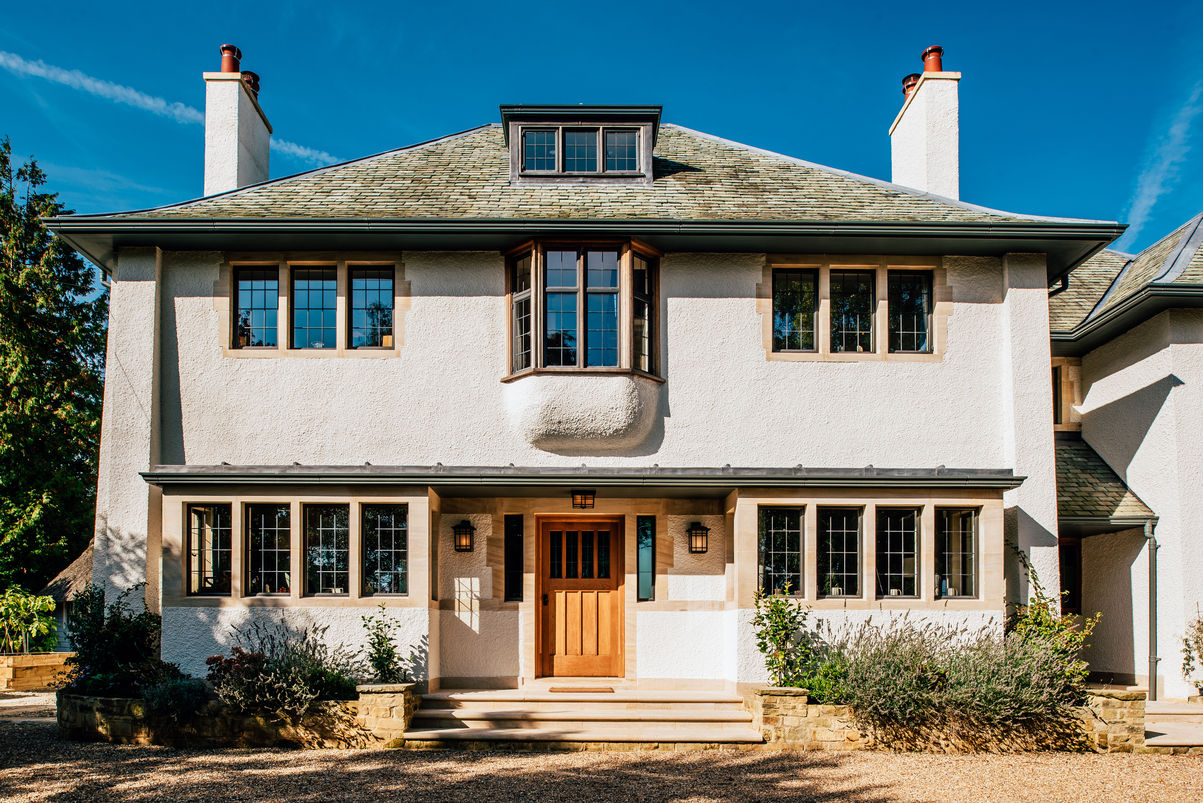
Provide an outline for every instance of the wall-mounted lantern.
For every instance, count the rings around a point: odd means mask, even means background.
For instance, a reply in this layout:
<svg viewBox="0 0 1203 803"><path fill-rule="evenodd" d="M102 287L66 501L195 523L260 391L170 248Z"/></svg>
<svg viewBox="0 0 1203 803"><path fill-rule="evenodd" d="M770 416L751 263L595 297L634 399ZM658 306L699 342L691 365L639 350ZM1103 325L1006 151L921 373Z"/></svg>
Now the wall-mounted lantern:
<svg viewBox="0 0 1203 803"><path fill-rule="evenodd" d="M454 539L454 548L456 552L472 552L474 547L474 538L475 528L466 518L452 528Z"/></svg>
<svg viewBox="0 0 1203 803"><path fill-rule="evenodd" d="M687 533L689 540L689 552L693 554L702 554L708 552L708 535L711 528L703 526L700 522L695 521L690 524Z"/></svg>
<svg viewBox="0 0 1203 803"><path fill-rule="evenodd" d="M595 502L595 491L578 489L571 492L572 506L575 509L590 509L594 508Z"/></svg>

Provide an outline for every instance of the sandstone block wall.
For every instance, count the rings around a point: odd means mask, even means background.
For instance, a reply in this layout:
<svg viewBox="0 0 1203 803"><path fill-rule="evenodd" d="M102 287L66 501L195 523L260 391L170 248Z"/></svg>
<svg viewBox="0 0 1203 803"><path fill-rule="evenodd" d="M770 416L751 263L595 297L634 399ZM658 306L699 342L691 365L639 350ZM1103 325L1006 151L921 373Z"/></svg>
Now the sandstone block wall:
<svg viewBox="0 0 1203 803"><path fill-rule="evenodd" d="M0 656L0 691L28 691L49 689L55 687L66 669L65 660L74 653L60 652Z"/></svg>

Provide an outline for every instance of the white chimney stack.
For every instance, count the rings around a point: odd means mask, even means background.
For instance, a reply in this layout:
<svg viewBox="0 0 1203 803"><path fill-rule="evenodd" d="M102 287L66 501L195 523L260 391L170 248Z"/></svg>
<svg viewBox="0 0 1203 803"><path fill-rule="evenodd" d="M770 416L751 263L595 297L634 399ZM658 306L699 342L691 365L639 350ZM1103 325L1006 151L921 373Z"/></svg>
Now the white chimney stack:
<svg viewBox="0 0 1203 803"><path fill-rule="evenodd" d="M890 128L892 159L892 182L948 198L959 199L959 113L958 84L962 73L942 71L943 48L934 45L923 52L924 73L907 75L903 80L904 104Z"/></svg>
<svg viewBox="0 0 1203 803"><path fill-rule="evenodd" d="M256 73L240 71L241 52L235 45L225 44L221 46L221 72L207 72L203 74L206 85L204 181L204 194L209 196L268 180L269 151L271 127L258 102L259 78Z"/></svg>

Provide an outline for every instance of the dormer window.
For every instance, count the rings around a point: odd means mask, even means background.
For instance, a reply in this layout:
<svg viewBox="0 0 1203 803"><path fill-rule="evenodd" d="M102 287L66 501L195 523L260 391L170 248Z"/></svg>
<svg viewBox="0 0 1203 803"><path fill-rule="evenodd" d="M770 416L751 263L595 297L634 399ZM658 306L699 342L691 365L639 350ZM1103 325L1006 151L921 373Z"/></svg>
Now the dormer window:
<svg viewBox="0 0 1203 803"><path fill-rule="evenodd" d="M511 179L513 183L650 183L652 179L652 150L658 130L660 107L600 107L504 106L501 110L506 139L511 151Z"/></svg>

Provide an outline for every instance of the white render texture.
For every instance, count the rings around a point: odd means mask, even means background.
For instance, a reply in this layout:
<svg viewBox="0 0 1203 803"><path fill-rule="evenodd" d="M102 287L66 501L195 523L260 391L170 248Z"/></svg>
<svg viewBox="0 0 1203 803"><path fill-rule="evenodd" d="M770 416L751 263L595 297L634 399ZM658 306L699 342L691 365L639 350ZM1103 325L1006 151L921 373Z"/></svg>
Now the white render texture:
<svg viewBox="0 0 1203 803"><path fill-rule="evenodd" d="M726 626L731 620L726 611L636 611L636 677L643 679L701 679L728 680L726 656L732 645L730 628Z"/></svg>
<svg viewBox="0 0 1203 803"><path fill-rule="evenodd" d="M1203 543L1197 526L1203 515L1203 456L1199 449L1199 421L1203 419L1203 317L1198 310L1166 311L1085 356L1082 363L1083 401L1081 408L1083 437L1159 518L1154 532L1158 543L1158 676L1166 697L1181 697L1195 693L1180 673L1182 636L1187 622L1203 605ZM1119 665L1102 667L1107 671L1134 671L1138 678L1147 677L1147 632L1136 632L1145 610L1137 610L1141 597L1147 594L1147 577L1133 564L1129 589L1133 606L1132 656ZM1120 633L1118 644L1098 645L1108 661L1123 650L1128 636ZM1084 576L1084 592L1094 580Z"/></svg>
<svg viewBox="0 0 1203 803"><path fill-rule="evenodd" d="M248 631L255 623L296 633L308 628L325 627L324 641L331 646L343 646L355 653L366 644L362 616L379 614L379 609L365 606L331 607L312 607L304 606L278 607L226 605L219 607L166 607L163 612L162 659L179 665L184 672L202 678L208 673L204 662L210 655L227 654L232 646L241 645L237 631ZM429 610L422 607L389 607L386 614L400 624L395 639L400 654L421 670L419 679L425 680L426 655L429 629Z"/></svg>
<svg viewBox="0 0 1203 803"><path fill-rule="evenodd" d="M512 428L518 431L526 442L541 449L568 452L604 452L628 450L641 444L650 432L657 412L659 384L647 378L630 376L607 376L538 375L524 377L509 384L503 390L505 405Z"/></svg>
<svg viewBox="0 0 1203 803"><path fill-rule="evenodd" d="M667 599L674 601L723 601L727 596L725 515L695 516L668 516L668 534L673 552L673 564L667 571ZM700 554L690 553L687 529L694 520L710 528L708 552Z"/></svg>
<svg viewBox="0 0 1203 803"><path fill-rule="evenodd" d="M953 199L959 199L959 104L958 91L959 73L940 72L923 74L891 130L892 182Z"/></svg>
<svg viewBox="0 0 1203 803"><path fill-rule="evenodd" d="M204 195L210 195L225 192L268 180L269 174L270 127L239 73L206 73L205 143L204 158Z"/></svg>

